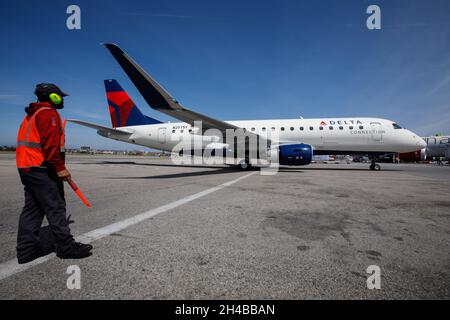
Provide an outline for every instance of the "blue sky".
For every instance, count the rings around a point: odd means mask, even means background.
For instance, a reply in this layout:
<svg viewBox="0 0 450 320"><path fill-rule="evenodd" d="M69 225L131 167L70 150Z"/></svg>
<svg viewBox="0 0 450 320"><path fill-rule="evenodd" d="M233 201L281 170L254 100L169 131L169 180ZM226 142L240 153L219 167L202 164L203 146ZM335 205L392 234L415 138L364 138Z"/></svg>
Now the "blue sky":
<svg viewBox="0 0 450 320"><path fill-rule="evenodd" d="M24 115L23 108L35 99L33 93L36 82L53 82L72 95L66 99L62 116L111 126L102 79L114 78L118 80L145 114L164 121L176 121L150 109L115 61L100 42L116 42L186 107L222 120L274 118L375 116L391 119L420 134L450 133L450 2L446 0L420 1L401 0L377 1L352 0L266 1L152 1L25 1L17 0L1 3L0 36L2 40L0 66L0 145L11 145L15 143L17 129ZM135 147L100 137L92 130L71 124L67 128L67 142L69 146L90 145L97 148L130 149ZM66 7L71 4L80 5L82 13L82 30L70 31L66 28ZM366 8L371 4L380 5L382 14L382 30L369 31L366 27Z"/></svg>

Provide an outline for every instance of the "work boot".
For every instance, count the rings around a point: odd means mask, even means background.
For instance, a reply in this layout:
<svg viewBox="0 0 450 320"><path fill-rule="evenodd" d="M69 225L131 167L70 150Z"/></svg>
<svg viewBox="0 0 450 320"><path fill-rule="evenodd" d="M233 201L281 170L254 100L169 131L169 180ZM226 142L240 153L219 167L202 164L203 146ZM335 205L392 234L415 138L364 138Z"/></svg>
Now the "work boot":
<svg viewBox="0 0 450 320"><path fill-rule="evenodd" d="M92 255L92 252L89 252L93 249L92 245L75 242L71 247L71 248L61 254L57 254L58 257L62 259L81 259L89 256Z"/></svg>

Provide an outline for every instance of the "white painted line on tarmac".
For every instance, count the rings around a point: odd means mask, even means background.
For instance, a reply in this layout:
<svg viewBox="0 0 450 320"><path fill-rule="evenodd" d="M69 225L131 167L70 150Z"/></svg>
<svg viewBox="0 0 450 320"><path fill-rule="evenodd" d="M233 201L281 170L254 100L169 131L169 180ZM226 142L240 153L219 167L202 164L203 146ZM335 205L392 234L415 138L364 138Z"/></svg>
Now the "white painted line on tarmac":
<svg viewBox="0 0 450 320"><path fill-rule="evenodd" d="M157 215L165 212L192 201L200 198L234 184L258 172L256 171L240 177L236 179L178 200L151 210L142 213L135 216L86 233L75 238L78 242L89 243L137 224ZM0 281L13 275L21 272L43 263L55 257L55 253L47 256L37 259L27 264L19 265L16 259L11 260L0 264Z"/></svg>

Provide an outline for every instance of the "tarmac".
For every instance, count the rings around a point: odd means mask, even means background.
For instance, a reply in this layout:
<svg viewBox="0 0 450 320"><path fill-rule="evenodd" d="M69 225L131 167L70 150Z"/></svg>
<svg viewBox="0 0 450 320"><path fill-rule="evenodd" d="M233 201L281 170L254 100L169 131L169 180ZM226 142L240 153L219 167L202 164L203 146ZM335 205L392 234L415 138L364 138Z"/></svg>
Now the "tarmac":
<svg viewBox="0 0 450 320"><path fill-rule="evenodd" d="M370 171L367 164L358 163L326 164L281 168L277 175L263 176L257 168L244 172L225 166L173 165L168 158L101 156L68 156L68 166L74 179L92 205L88 210L66 185L67 208L73 219L72 232L79 239L92 243L94 248L92 257L80 260L61 260L51 255L30 264L20 266L14 261L18 220L23 204L23 190L15 165L14 154L2 153L0 157L1 190L0 197L0 299L450 299L450 167L420 164L381 164L382 171ZM69 289L67 268L72 265L79 266L81 273L81 289ZM381 277L380 289L368 289L368 266L379 266Z"/></svg>

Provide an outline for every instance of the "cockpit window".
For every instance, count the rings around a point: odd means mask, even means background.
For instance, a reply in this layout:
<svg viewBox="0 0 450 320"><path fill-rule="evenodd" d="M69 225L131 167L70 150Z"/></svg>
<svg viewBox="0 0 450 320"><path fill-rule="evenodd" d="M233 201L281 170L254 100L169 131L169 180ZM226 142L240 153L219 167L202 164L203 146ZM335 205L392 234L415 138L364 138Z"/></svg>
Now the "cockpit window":
<svg viewBox="0 0 450 320"><path fill-rule="evenodd" d="M402 127L396 123L391 124L393 125L394 129L402 129Z"/></svg>

